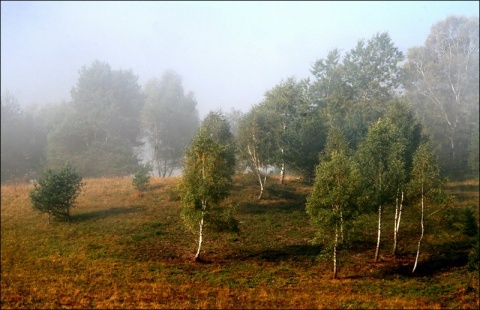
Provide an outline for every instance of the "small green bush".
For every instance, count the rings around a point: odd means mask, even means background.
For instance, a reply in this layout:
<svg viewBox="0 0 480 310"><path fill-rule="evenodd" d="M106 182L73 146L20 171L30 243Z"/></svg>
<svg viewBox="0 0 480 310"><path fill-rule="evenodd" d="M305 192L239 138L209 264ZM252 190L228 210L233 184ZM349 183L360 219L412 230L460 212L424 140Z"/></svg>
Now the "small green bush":
<svg viewBox="0 0 480 310"><path fill-rule="evenodd" d="M32 203L32 207L42 213L47 213L49 222L51 222L51 218L52 214L56 218L70 220L70 208L74 206L74 202L76 198L80 193L83 185L82 178L71 165L67 164L58 172L48 169L39 179L34 185L34 189L30 193L30 198Z"/></svg>
<svg viewBox="0 0 480 310"><path fill-rule="evenodd" d="M471 250L470 248L468 259L468 263L467 266L469 270L473 271L476 270L480 270L480 237L478 232L477 230L477 234L473 237L472 246Z"/></svg>
<svg viewBox="0 0 480 310"><path fill-rule="evenodd" d="M134 176L132 183L133 187L141 192L147 190L150 184L150 177L151 179L150 173L153 167L149 164L144 164L146 165L141 165L140 167Z"/></svg>
<svg viewBox="0 0 480 310"><path fill-rule="evenodd" d="M473 237L478 234L478 227L477 220L475 217L474 212L472 208L468 208L463 210L463 226L462 233L470 237Z"/></svg>

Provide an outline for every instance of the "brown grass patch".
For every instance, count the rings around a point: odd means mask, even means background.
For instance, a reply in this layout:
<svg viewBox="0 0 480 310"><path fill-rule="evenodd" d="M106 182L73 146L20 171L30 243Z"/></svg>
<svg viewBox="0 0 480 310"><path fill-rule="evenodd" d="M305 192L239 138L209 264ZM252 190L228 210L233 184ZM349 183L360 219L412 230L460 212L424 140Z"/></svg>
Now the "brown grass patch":
<svg viewBox="0 0 480 310"><path fill-rule="evenodd" d="M341 252L340 279L331 280L331 262L316 259L322 247L309 243L314 233L304 209L305 198L310 191L310 185L296 179L287 179L287 185L280 185L276 179L270 179L264 201L256 201L257 183L248 176L237 176L229 202L237 206L241 232L238 236L214 234L206 229L203 263L194 263L192 259L196 248L197 236L186 229L181 222L178 196L175 190L179 178L151 178L151 189L138 195L133 187L131 178L89 179L72 212L72 221L47 223L47 219L32 210L28 194L34 185L10 185L1 187L1 308L12 308L289 308L300 309L323 308L473 308L479 307L478 288L478 273L467 271L463 266L436 259L457 245L460 252L456 233L447 229L440 239L437 235L427 235L418 275L413 276L408 272L412 265L418 229L416 213L406 207L401 229L400 255L395 258L388 254L391 240L392 212L386 211L381 263L374 264L371 238L375 233L375 217L367 216L353 247ZM472 204L472 190L464 187L462 191ZM460 190L453 185L450 190Z"/></svg>

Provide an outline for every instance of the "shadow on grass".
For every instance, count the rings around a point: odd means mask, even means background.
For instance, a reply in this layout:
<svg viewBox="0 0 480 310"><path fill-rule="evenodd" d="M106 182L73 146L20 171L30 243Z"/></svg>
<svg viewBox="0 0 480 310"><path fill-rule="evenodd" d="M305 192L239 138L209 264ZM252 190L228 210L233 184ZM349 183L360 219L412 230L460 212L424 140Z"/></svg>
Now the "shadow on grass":
<svg viewBox="0 0 480 310"><path fill-rule="evenodd" d="M302 200L299 201L292 201L294 202L286 201L281 201L273 202L266 204L262 204L258 201L253 201L241 203L237 213L244 214L258 214L275 213L279 213L288 214L296 211L305 212L305 202Z"/></svg>
<svg viewBox="0 0 480 310"><path fill-rule="evenodd" d="M464 267L468 262L468 253L469 247L467 243L463 242L449 242L437 246L432 254L426 260L422 260L422 252L420 252L420 258L416 269L414 273L412 273L415 258L412 257L411 263L394 266L384 267L379 273L380 276L396 274L408 277L429 277L459 267Z"/></svg>
<svg viewBox="0 0 480 310"><path fill-rule="evenodd" d="M110 217L140 212L144 210L144 206L134 206L132 207L114 207L107 209L100 210L87 213L83 213L77 214L72 215L70 221L73 222L82 222L92 220L104 219Z"/></svg>
<svg viewBox="0 0 480 310"><path fill-rule="evenodd" d="M163 184L153 184L155 185L150 185L148 186L148 190L158 190L163 188L166 186Z"/></svg>
<svg viewBox="0 0 480 310"><path fill-rule="evenodd" d="M287 245L282 247L270 249L264 249L257 251L242 251L241 254L237 253L232 257L226 257L229 258L233 258L237 260L242 260L242 261L254 259L271 262L289 261L293 260L299 262L306 261L311 262L321 253L322 247L321 245L300 244L298 245Z"/></svg>

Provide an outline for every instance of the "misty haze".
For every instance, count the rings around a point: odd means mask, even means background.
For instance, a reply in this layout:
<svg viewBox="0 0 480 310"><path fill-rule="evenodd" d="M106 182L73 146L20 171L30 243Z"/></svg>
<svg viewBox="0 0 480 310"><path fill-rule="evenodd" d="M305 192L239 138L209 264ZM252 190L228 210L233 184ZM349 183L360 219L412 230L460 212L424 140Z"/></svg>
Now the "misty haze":
<svg viewBox="0 0 480 310"><path fill-rule="evenodd" d="M49 2L1 1L1 186L2 308L479 308L479 2L457 1L433 2Z"/></svg>

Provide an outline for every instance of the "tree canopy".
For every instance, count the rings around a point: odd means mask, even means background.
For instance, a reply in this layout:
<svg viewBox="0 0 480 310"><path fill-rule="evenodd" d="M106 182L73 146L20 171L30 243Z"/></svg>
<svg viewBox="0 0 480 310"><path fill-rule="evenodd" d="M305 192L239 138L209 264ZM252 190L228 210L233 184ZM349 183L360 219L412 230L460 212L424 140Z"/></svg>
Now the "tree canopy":
<svg viewBox="0 0 480 310"><path fill-rule="evenodd" d="M149 80L146 85L145 90L146 101L142 113L143 124L146 132L146 137L152 150L153 160L157 169L159 176L165 177L171 174L174 169L181 167L181 160L184 150L190 142L199 126L199 120L196 108L197 103L192 92L185 95L181 78L178 74L172 71L165 72L160 80L154 78Z"/></svg>
<svg viewBox="0 0 480 310"><path fill-rule="evenodd" d="M113 70L107 63L95 61L88 67L84 66L80 71L77 84L71 91L72 99L68 113L61 123L49 133L48 140L47 158L49 166L54 167L62 166L68 159L86 176L107 176L131 174L137 169L138 159L134 148L141 146L141 133L140 112L144 103L144 97L138 84L138 77L128 70Z"/></svg>

